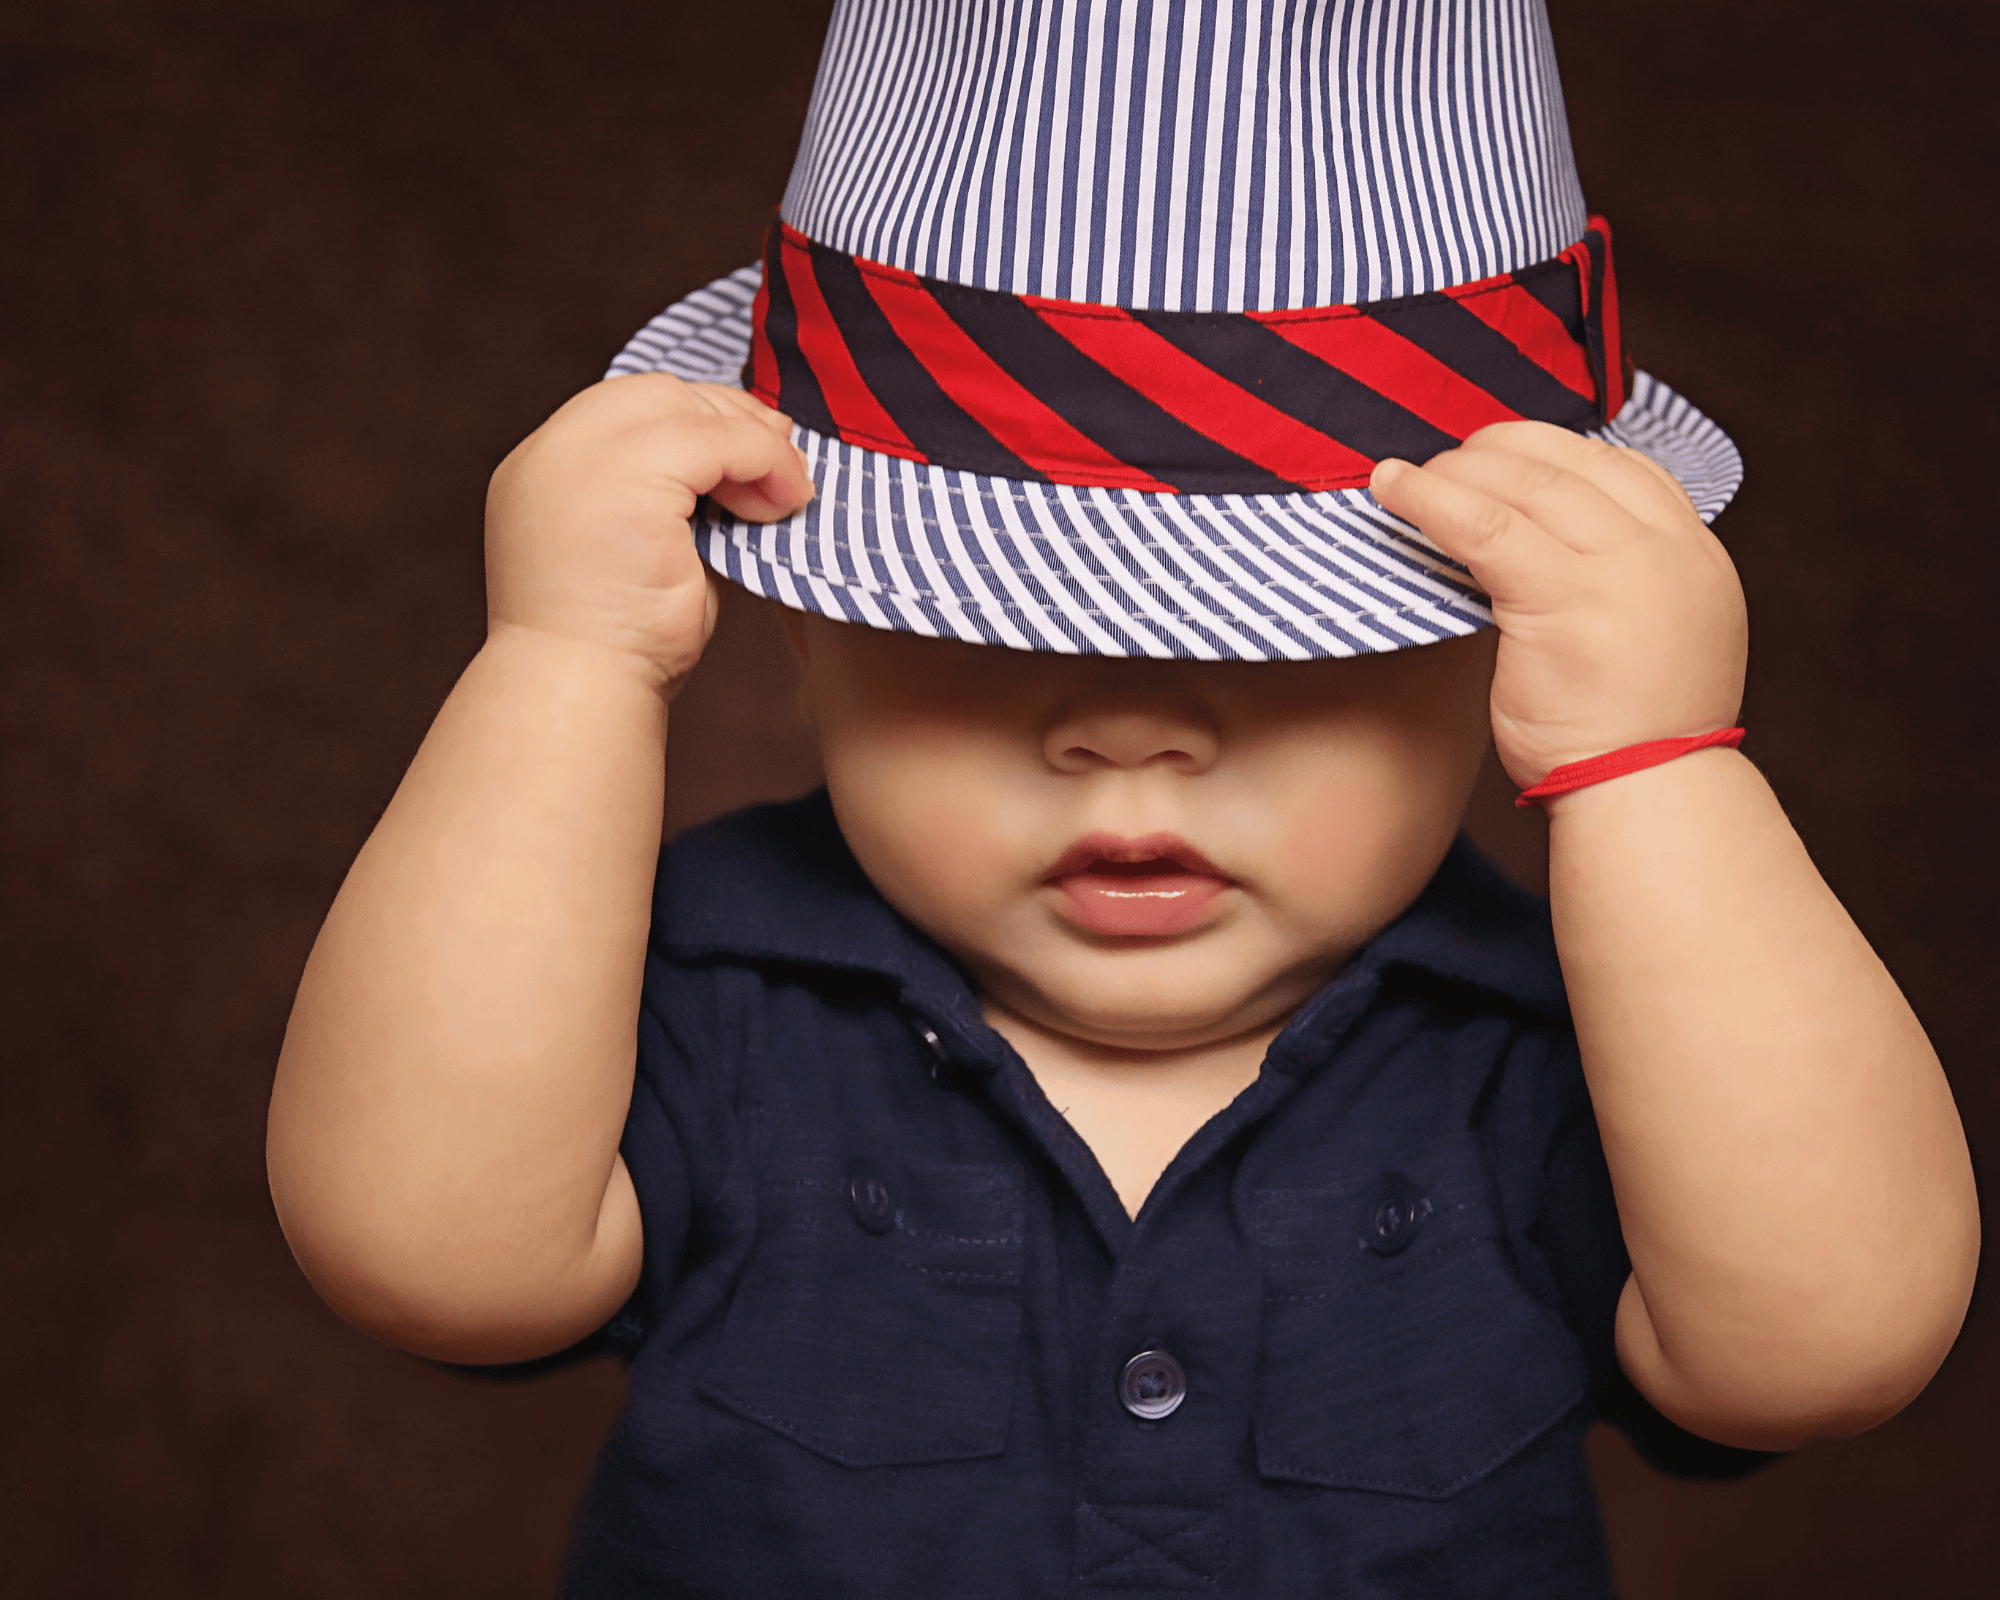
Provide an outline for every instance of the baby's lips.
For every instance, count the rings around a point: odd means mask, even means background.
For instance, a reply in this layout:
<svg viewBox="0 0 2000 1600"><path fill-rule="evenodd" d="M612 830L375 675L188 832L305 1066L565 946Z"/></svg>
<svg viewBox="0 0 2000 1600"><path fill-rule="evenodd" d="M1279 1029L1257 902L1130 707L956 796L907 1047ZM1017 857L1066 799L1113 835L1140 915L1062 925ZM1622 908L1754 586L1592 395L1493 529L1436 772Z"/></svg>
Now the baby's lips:
<svg viewBox="0 0 2000 1600"><path fill-rule="evenodd" d="M1047 872L1049 882L1083 872L1097 863L1138 864L1160 861L1172 862L1189 873L1215 879L1225 884L1234 881L1197 849L1177 835L1161 832L1134 839L1099 831L1088 834L1071 844Z"/></svg>
<svg viewBox="0 0 2000 1600"><path fill-rule="evenodd" d="M1210 918L1212 904L1234 882L1201 852L1179 836L1164 832L1133 838L1098 831L1075 841L1055 863L1045 881L1060 892L1057 904L1068 920L1087 931L1111 937L1158 938L1192 932Z"/></svg>
<svg viewBox="0 0 2000 1600"><path fill-rule="evenodd" d="M1054 880L1061 893L1060 905L1069 920L1091 932L1114 937L1166 937L1193 931L1208 919L1211 905L1231 885L1220 876L1176 870L1141 875L1085 870Z"/></svg>

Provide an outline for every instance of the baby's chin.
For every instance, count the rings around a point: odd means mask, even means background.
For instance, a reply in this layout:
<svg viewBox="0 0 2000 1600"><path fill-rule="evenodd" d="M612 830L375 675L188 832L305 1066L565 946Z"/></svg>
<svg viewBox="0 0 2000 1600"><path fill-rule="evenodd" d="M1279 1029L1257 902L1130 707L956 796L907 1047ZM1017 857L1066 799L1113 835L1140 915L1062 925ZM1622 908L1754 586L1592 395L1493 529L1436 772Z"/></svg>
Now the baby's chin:
<svg viewBox="0 0 2000 1600"><path fill-rule="evenodd" d="M1038 963L992 975L982 986L998 1001L1043 1027L1095 1045L1149 1053L1195 1048L1233 1038L1280 1022L1321 987L1337 968L1337 960L1315 961L1290 971L1250 970L1226 962L1148 961L1135 951L1073 958L1037 971Z"/></svg>

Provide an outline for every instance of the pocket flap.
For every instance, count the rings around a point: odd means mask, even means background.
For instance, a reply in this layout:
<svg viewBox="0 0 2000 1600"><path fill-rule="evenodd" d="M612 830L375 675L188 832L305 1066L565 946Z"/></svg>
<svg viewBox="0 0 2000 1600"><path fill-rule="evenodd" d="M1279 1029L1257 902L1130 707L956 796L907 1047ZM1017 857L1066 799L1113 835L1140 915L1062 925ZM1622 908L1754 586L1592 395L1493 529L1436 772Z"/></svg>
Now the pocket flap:
<svg viewBox="0 0 2000 1600"><path fill-rule="evenodd" d="M1348 1188L1255 1191L1249 1217L1264 1271L1265 1297L1255 1417L1256 1447L1261 1473L1280 1480L1442 1499L1489 1473L1574 1408L1585 1395L1581 1355L1562 1320L1523 1289L1516 1276L1485 1163L1472 1137L1457 1136L1402 1150Z"/></svg>
<svg viewBox="0 0 2000 1600"><path fill-rule="evenodd" d="M842 1465L867 1466L969 1459L998 1454L1005 1446L1021 1321L1025 1175L1018 1166L899 1161L862 1156L761 1187L759 1236L701 1388L710 1398Z"/></svg>

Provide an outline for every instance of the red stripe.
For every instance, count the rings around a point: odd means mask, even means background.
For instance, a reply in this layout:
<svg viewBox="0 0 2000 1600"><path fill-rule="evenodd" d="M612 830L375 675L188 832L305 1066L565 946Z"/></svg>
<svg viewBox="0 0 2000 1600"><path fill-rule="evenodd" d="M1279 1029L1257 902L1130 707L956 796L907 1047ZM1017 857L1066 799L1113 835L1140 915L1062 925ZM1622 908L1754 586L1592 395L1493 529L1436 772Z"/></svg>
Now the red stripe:
<svg viewBox="0 0 2000 1600"><path fill-rule="evenodd" d="M1605 387L1604 415L1607 420L1617 415L1626 400L1624 364L1614 263L1611 246L1611 232L1608 222L1601 215L1589 218L1589 228L1601 236L1605 264L1599 312L1605 356Z"/></svg>
<svg viewBox="0 0 2000 1600"><path fill-rule="evenodd" d="M1228 450L1305 490L1345 487L1367 480L1373 461L1282 412L1218 375L1116 307L1095 307L1083 312L1070 304L1024 296L1031 309L1075 347L1165 411Z"/></svg>
<svg viewBox="0 0 2000 1600"><path fill-rule="evenodd" d="M862 379L814 276L809 250L787 237L784 244L783 261L786 280L797 312L799 349L821 388L842 440L920 460L924 459Z"/></svg>
<svg viewBox="0 0 2000 1600"><path fill-rule="evenodd" d="M782 409L779 398L780 382L775 356L769 341L766 328L769 304L768 275L760 275L759 286L752 306L751 393L775 408Z"/></svg>
<svg viewBox="0 0 2000 1600"><path fill-rule="evenodd" d="M1520 792L1515 803L1520 808L1617 777L1655 766L1701 749L1717 747L1738 748L1745 736L1744 728L1734 727L1701 735L1644 742L1553 768L1540 782Z"/></svg>
<svg viewBox="0 0 2000 1600"><path fill-rule="evenodd" d="M1578 394L1596 401L1597 389L1587 352L1578 345L1561 318L1510 278L1497 283L1489 281L1442 291L1511 342L1528 358Z"/></svg>
<svg viewBox="0 0 2000 1600"><path fill-rule="evenodd" d="M1334 314L1318 309L1299 312L1251 312L1247 314L1296 347L1357 380L1461 441L1488 424L1520 419L1519 414L1425 350L1371 317L1345 309Z"/></svg>
<svg viewBox="0 0 2000 1600"><path fill-rule="evenodd" d="M1592 270L1589 250L1586 242L1580 241L1565 248L1557 259L1570 265L1578 275L1582 315L1588 320L1591 310L1591 292Z"/></svg>
<svg viewBox="0 0 2000 1600"><path fill-rule="evenodd" d="M1008 450L1055 482L1171 492L1171 486L1110 454L1037 398L995 362L939 305L915 274L871 262L859 262L865 283L900 339L949 396Z"/></svg>

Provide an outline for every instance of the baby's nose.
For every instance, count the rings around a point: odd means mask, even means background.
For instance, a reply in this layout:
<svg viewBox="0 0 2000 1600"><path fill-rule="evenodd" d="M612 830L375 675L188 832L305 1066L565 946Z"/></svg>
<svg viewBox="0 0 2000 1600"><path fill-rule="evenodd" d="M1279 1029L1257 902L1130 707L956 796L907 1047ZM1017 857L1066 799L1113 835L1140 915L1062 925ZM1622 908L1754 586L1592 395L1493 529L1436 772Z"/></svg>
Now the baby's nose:
<svg viewBox="0 0 2000 1600"><path fill-rule="evenodd" d="M1219 743L1212 722L1192 708L1176 706L1099 705L1078 708L1058 719L1045 738L1045 755L1051 766L1063 773L1084 773L1108 769L1137 769L1156 764L1190 776L1205 771L1215 763Z"/></svg>

